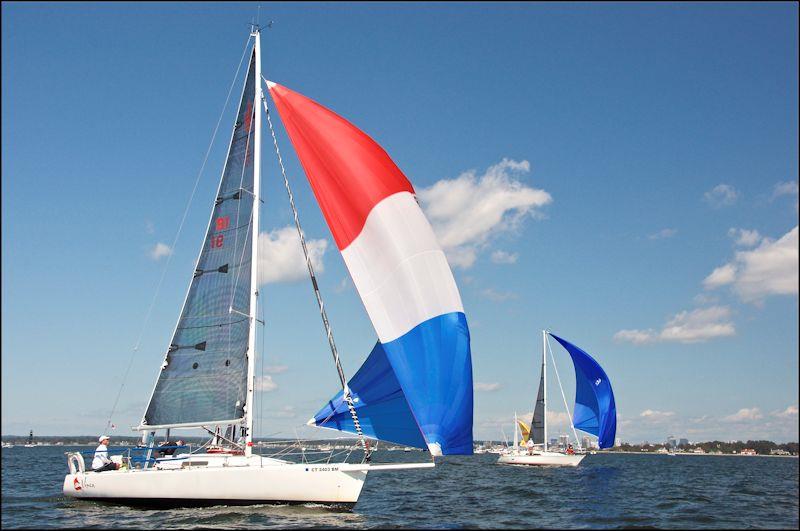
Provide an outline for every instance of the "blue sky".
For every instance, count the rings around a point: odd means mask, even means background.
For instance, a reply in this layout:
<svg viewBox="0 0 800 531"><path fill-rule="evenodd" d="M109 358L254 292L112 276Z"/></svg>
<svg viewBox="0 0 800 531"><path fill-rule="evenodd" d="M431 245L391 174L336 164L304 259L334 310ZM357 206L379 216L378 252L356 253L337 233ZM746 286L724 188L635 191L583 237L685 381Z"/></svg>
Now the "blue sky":
<svg viewBox="0 0 800 531"><path fill-rule="evenodd" d="M292 4L270 3L260 17L276 21L263 37L265 75L344 115L380 143L413 183L454 269L471 329L475 375L475 438L497 438L510 432L514 411L528 415L535 397L542 327L549 328L595 355L613 381L620 417L618 435L623 439L660 441L670 434L692 440L766 438L797 441L798 369L798 47L797 4ZM10 2L2 5L2 434L90 434L103 430L167 259L170 264L119 401L115 434L126 435L143 411L179 312L219 178L227 134L215 143L177 245L172 242L247 38L257 4L58 4ZM311 291L295 261L289 209L270 144L264 142L262 245L268 256L262 296L266 321L258 435L315 435L303 425L336 390L337 380ZM278 133L306 232L317 250L321 285L346 372L352 376L376 338L281 125ZM575 383L567 356L553 345L568 398ZM432 208L444 204L458 215L435 218ZM233 119L230 105L219 129L226 132ZM559 407L552 425L566 427ZM552 387L551 405L561 401Z"/></svg>

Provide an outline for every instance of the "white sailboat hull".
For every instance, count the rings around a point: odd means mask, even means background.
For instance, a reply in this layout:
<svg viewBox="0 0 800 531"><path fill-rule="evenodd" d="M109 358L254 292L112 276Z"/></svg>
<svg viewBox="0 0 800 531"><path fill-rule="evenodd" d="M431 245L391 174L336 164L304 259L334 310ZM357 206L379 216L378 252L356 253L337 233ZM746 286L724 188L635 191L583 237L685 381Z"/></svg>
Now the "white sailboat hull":
<svg viewBox="0 0 800 531"><path fill-rule="evenodd" d="M344 463L332 464L298 464L272 459L238 457L239 462L213 463L213 457L208 460L209 465L201 465L204 456L198 455L188 459L174 459L175 463L161 463L156 467L143 470L136 469L99 472L82 472L78 470L65 476L63 487L64 496L82 499L146 506L188 506L284 503L293 504L314 503L346 507L351 507L357 502L370 466ZM193 466L182 466L191 461Z"/></svg>
<svg viewBox="0 0 800 531"><path fill-rule="evenodd" d="M567 454L552 452L537 452L530 455L526 453L522 454L510 453L501 455L497 462L501 464L521 465L536 466L567 466L576 467L586 455L578 454Z"/></svg>

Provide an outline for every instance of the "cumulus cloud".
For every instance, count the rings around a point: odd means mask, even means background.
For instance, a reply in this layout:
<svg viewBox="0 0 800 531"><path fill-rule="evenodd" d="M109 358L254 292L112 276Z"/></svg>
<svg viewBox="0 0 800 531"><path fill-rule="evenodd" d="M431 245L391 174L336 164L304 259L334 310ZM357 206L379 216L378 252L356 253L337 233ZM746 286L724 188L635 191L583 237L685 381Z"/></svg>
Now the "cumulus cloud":
<svg viewBox="0 0 800 531"><path fill-rule="evenodd" d="M499 250L495 250L491 255L491 261L496 264L512 264L517 262L518 257L518 253L509 253L505 251Z"/></svg>
<svg viewBox="0 0 800 531"><path fill-rule="evenodd" d="M703 342L712 339L734 335L735 329L733 323L729 321L731 312L729 308L724 306L714 306L676 313L659 331L651 329L643 330L632 329L619 331L614 336L614 340L639 344L643 344L659 342L675 342L686 343Z"/></svg>
<svg viewBox="0 0 800 531"><path fill-rule="evenodd" d="M715 269L703 280L703 284L706 289L713 289L724 285L733 283L736 278L736 267L732 264L726 264Z"/></svg>
<svg viewBox="0 0 800 531"><path fill-rule="evenodd" d="M277 384L270 375L264 375L263 377L259 377L255 378L255 390L266 392L274 391L278 388Z"/></svg>
<svg viewBox="0 0 800 531"><path fill-rule="evenodd" d="M722 421L729 422L743 422L762 419L763 415L758 407L754 407L752 408L742 408L737 412L733 414L723 417Z"/></svg>
<svg viewBox="0 0 800 531"><path fill-rule="evenodd" d="M779 418L790 419L798 416L798 405L789 405L785 410L781 411L776 411L770 414L773 416Z"/></svg>
<svg viewBox="0 0 800 531"><path fill-rule="evenodd" d="M447 255L452 266L466 269L473 265L479 253L486 248L491 238L499 234L517 229L525 218L540 215L538 209L552 202L552 197L546 191L531 187L519 181L518 177L530 171L529 161L516 161L504 158L501 162L490 167L480 176L473 169L463 173L454 179L443 179L429 187L418 190L417 196L437 236L438 241Z"/></svg>
<svg viewBox="0 0 800 531"><path fill-rule="evenodd" d="M259 270L260 284L298 281L308 278L308 271L297 231L294 226L288 226L259 234ZM307 239L306 243L313 267L316 273L324 272L323 256L327 248L328 241L324 239Z"/></svg>
<svg viewBox="0 0 800 531"><path fill-rule="evenodd" d="M729 206L734 204L738 198L739 194L735 188L726 184L720 184L709 191L705 192L704 196L704 200L714 208L720 208L725 206Z"/></svg>
<svg viewBox="0 0 800 531"><path fill-rule="evenodd" d="M715 269L703 282L706 289L714 289L730 283L734 291L744 302L759 302L769 295L798 295L798 227L796 226L776 241L765 237L758 246L751 250L736 251L733 261Z"/></svg>
<svg viewBox="0 0 800 531"><path fill-rule="evenodd" d="M648 239L653 240L664 239L672 237L677 233L677 229L671 228L665 228L657 232L649 235L648 234Z"/></svg>
<svg viewBox="0 0 800 531"><path fill-rule="evenodd" d="M501 387L499 383L495 382L492 383L476 382L474 384L474 390L484 392L492 392L497 390Z"/></svg>
<svg viewBox="0 0 800 531"><path fill-rule="evenodd" d="M751 230L731 228L728 233L729 236L735 240L736 245L744 247L752 247L758 244L762 238L760 234L757 230Z"/></svg>
<svg viewBox="0 0 800 531"><path fill-rule="evenodd" d="M166 244L159 242L149 251L150 258L157 261L164 257L171 255L174 251Z"/></svg>

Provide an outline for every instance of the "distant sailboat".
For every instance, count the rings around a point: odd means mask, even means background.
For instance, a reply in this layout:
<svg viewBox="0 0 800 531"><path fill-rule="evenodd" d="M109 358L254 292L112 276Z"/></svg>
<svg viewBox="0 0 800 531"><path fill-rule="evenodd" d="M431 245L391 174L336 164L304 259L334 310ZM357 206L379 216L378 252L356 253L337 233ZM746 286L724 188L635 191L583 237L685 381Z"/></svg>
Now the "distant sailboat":
<svg viewBox="0 0 800 531"><path fill-rule="evenodd" d="M23 447L34 447L36 446L34 442L34 434L33 430L30 430L28 438L26 443Z"/></svg>
<svg viewBox="0 0 800 531"><path fill-rule="evenodd" d="M87 470L80 453L69 453L70 473L64 478L63 493L71 497L147 505L195 505L311 502L352 507L357 502L368 471L434 467L434 463L371 464L371 438L431 450L431 455L472 453L472 375L469 331L455 280L430 225L416 201L412 185L378 144L350 123L310 99L263 78L260 67L260 31L256 25L250 34L254 41L235 125L209 224L181 313L140 426L149 458L154 450L156 431L203 428L211 435L208 442L195 452L146 461L143 467L96 473ZM260 181L262 104L265 110L312 284L342 390L316 414L309 424L356 434L363 449L361 462L300 463L253 454L255 347ZM354 378L346 380L306 246L260 81L266 83L379 339Z"/></svg>
<svg viewBox="0 0 800 531"><path fill-rule="evenodd" d="M547 336L552 337L562 345L570 355L575 369L576 379L576 394L574 411L570 418L573 427L597 436L600 448L613 447L616 430L616 407L610 381L598 363L582 349L551 333L542 331L542 365L538 392L529 434L533 447L531 451L524 447L528 439L525 423L515 418L514 447L499 457L498 462L504 464L552 466L577 466L586 455L580 452L572 454L548 450L547 435L547 380L546 375L548 343ZM523 446L518 445L517 424L519 424L523 435ZM578 439L575 432L576 445Z"/></svg>

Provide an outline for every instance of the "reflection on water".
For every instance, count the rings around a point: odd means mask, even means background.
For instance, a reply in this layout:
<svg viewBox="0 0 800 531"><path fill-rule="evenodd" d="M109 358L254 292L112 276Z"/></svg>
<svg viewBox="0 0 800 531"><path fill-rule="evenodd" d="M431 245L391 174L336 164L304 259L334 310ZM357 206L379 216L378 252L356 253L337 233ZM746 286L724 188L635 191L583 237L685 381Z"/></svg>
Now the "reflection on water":
<svg viewBox="0 0 800 531"><path fill-rule="evenodd" d="M434 528L609 527L717 528L722 527L798 527L798 460L793 458L633 455L590 454L577 468L528 468L497 465L494 454L437 458L437 468L371 472L358 503L352 511L332 510L323 506L299 505L224 506L162 510L151 510L69 499L61 496L61 486L67 470L63 447L14 448L2 450L2 527L186 528L369 528L393 526ZM429 461L427 453L378 451L372 462Z"/></svg>

